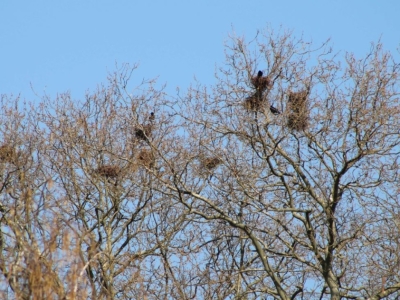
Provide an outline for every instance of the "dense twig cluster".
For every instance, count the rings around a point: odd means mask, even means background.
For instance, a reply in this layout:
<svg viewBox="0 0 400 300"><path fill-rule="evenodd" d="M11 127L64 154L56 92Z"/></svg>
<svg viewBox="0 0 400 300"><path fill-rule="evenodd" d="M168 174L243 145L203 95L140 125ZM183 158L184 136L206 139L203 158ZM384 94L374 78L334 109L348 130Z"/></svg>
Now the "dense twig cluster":
<svg viewBox="0 0 400 300"><path fill-rule="evenodd" d="M263 92L267 89L270 89L271 87L271 81L269 77L265 76L263 76L263 72L262 71L258 71L258 74L251 79L251 82L256 90L262 93Z"/></svg>
<svg viewBox="0 0 400 300"><path fill-rule="evenodd" d="M151 124L147 124L140 127L137 127L133 130L135 130L135 134L136 138L141 140L148 141L148 137L149 139L151 136L152 131L152 127Z"/></svg>
<svg viewBox="0 0 400 300"><path fill-rule="evenodd" d="M0 161L5 162L13 162L16 157L16 153L15 148L12 147L8 145L4 145L0 146Z"/></svg>
<svg viewBox="0 0 400 300"><path fill-rule="evenodd" d="M307 106L307 101L309 93L308 89L300 92L290 92L288 98L288 103L290 111L288 118L288 127L294 130L300 131L306 129L308 125L309 113Z"/></svg>
<svg viewBox="0 0 400 300"><path fill-rule="evenodd" d="M216 157L207 157L209 158L205 158L202 162L202 167L208 170L211 170L215 168L222 163L222 160L220 158Z"/></svg>
<svg viewBox="0 0 400 300"><path fill-rule="evenodd" d="M147 124L136 127L134 130L136 138L144 141L148 141L152 134L153 124L153 122L155 118L154 112L151 112L149 117L149 121Z"/></svg>
<svg viewBox="0 0 400 300"><path fill-rule="evenodd" d="M96 173L101 176L108 178L117 178L121 171L121 168L117 166L111 165L102 165L104 166L100 166L97 170L96 168Z"/></svg>
<svg viewBox="0 0 400 300"><path fill-rule="evenodd" d="M138 128L135 129L135 134L136 138L137 138L144 141L149 142L149 138L151 137L154 124L155 116L154 112L151 112L149 118L148 116L148 120L147 124L140 126L144 129ZM137 154L136 158L139 164L140 164L150 169L154 167L155 163L155 157L151 149L143 149Z"/></svg>
<svg viewBox="0 0 400 300"><path fill-rule="evenodd" d="M264 104L264 99L263 94L267 89L271 89L272 85L272 83L269 77L267 76L263 76L263 72L259 70L257 76L255 76L251 78L251 82L256 91L255 91L253 95L245 99L244 107L248 110L254 110L256 111L262 109L262 108Z"/></svg>
<svg viewBox="0 0 400 300"><path fill-rule="evenodd" d="M251 78L251 83L256 90L253 95L247 98L244 103L244 107L248 110L258 111L262 109L264 105L265 99L264 93L267 89L271 89L273 84L269 76L263 76L263 71L258 71L258 75ZM271 105L270 106L270 110L272 114L277 115L282 114L278 109Z"/></svg>
<svg viewBox="0 0 400 300"><path fill-rule="evenodd" d="M138 159L139 163L148 168L153 168L155 164L155 157L153 153L149 150L141 150L137 156L137 161Z"/></svg>

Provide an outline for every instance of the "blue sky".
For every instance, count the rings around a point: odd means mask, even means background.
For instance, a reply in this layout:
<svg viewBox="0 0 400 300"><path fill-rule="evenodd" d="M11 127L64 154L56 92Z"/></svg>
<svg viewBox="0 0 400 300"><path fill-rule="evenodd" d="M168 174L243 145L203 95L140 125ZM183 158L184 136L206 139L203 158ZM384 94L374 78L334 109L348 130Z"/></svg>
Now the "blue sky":
<svg viewBox="0 0 400 300"><path fill-rule="evenodd" d="M47 0L0 0L0 94L19 94L30 102L39 100L31 90L31 84L39 96L46 93L52 96L70 90L74 98L82 98L86 90L93 91L99 83L106 82L107 73L115 70L115 63L140 63L132 81L138 83L144 78L158 77L159 83L167 83L169 92L178 86L183 90L196 78L204 84L213 84L215 67L224 63L224 42L233 31L250 39L255 35L257 29L264 29L268 24L273 28L292 29L297 37L301 35L318 43L330 38L336 51L350 51L362 56L370 49L370 43L381 38L386 49L398 54L397 49L400 44L400 0L296 0L262 1L212 0L200 1L154 0L150 1L86 0L51 1Z"/></svg>

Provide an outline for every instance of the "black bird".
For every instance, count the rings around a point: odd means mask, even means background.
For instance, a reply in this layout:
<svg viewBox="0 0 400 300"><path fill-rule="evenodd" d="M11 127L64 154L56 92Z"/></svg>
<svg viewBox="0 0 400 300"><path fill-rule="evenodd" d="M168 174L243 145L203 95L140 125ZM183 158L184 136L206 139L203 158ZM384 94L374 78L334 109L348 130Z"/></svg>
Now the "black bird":
<svg viewBox="0 0 400 300"><path fill-rule="evenodd" d="M270 107L270 111L275 115L278 115L282 113L277 109L271 105Z"/></svg>
<svg viewBox="0 0 400 300"><path fill-rule="evenodd" d="M153 121L155 119L155 115L154 112L151 112L149 118L150 121Z"/></svg>
<svg viewBox="0 0 400 300"><path fill-rule="evenodd" d="M263 72L260 70L259 70L257 75L258 77L262 77L263 76Z"/></svg>

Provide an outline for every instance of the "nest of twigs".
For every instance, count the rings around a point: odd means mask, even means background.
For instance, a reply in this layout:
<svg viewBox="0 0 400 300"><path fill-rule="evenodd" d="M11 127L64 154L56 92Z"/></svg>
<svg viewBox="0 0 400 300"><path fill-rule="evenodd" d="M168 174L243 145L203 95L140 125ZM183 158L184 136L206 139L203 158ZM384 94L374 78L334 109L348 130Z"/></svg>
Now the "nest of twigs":
<svg viewBox="0 0 400 300"><path fill-rule="evenodd" d="M244 103L244 108L247 110L252 110L257 111L261 110L264 105L264 101L262 96L261 93L257 92L255 94L247 98L246 99Z"/></svg>
<svg viewBox="0 0 400 300"><path fill-rule="evenodd" d="M0 147L0 161L3 162L13 162L15 159L17 155L16 154L16 149L11 146L7 145L3 145L1 146Z"/></svg>
<svg viewBox="0 0 400 300"><path fill-rule="evenodd" d="M246 110L251 110L255 111L262 110L263 106L264 106L265 98L263 94L265 90L270 89L271 89L272 85L272 83L269 77L267 76L263 76L263 72L259 71L257 75L251 78L251 83L255 89L256 90L253 95L252 94L249 98L248 96L243 104L243 105Z"/></svg>
<svg viewBox="0 0 400 300"><path fill-rule="evenodd" d="M263 76L263 72L261 71L259 71L257 75L251 78L251 82L255 89L261 92L265 91L267 89L271 88L272 83L271 82L270 78L267 76Z"/></svg>
<svg viewBox="0 0 400 300"><path fill-rule="evenodd" d="M204 169L211 170L215 168L222 163L222 160L217 157L207 157L209 158L205 158L202 162L202 166Z"/></svg>
<svg viewBox="0 0 400 300"><path fill-rule="evenodd" d="M108 178L114 178L118 177L121 171L121 169L119 166L109 165L105 165L101 166L97 169L94 171L99 175Z"/></svg>
<svg viewBox="0 0 400 300"><path fill-rule="evenodd" d="M137 159L140 164L148 168L153 168L155 164L155 159L154 155L151 151L147 150L141 150L137 156Z"/></svg>
<svg viewBox="0 0 400 300"><path fill-rule="evenodd" d="M298 110L300 110L306 108L307 104L308 95L308 91L304 90L305 91L295 92L290 92L288 97L288 101L291 109L295 111Z"/></svg>
<svg viewBox="0 0 400 300"><path fill-rule="evenodd" d="M300 92L293 92L289 93L288 101L289 105L290 112L288 116L288 124L287 122L288 127L294 130L301 131L306 129L308 125L309 116L308 103L308 95L309 95L308 91L302 91Z"/></svg>
<svg viewBox="0 0 400 300"><path fill-rule="evenodd" d="M138 127L135 128L134 131L136 138L145 141L149 141L147 140L151 137L152 131L152 125L148 124L146 125L145 125Z"/></svg>
<svg viewBox="0 0 400 300"><path fill-rule="evenodd" d="M288 117L288 121L287 124L289 128L297 131L301 131L305 130L308 126L308 116L306 116L303 114L299 114L291 112Z"/></svg>

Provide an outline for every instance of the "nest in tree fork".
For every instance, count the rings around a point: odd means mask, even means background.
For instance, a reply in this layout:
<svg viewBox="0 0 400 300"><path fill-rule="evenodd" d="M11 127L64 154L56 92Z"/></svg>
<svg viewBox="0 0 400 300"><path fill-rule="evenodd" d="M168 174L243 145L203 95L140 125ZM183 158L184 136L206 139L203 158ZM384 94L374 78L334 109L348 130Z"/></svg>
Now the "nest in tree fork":
<svg viewBox="0 0 400 300"><path fill-rule="evenodd" d="M146 141L148 141L148 138L151 137L152 129L152 127L149 123L148 125L144 125L140 127L136 127L134 130L136 138Z"/></svg>
<svg viewBox="0 0 400 300"><path fill-rule="evenodd" d="M203 169L204 168L208 170L211 170L218 166L218 165L222 163L222 160L216 157L208 157L210 158L205 158L202 162Z"/></svg>
<svg viewBox="0 0 400 300"><path fill-rule="evenodd" d="M117 178L121 171L120 167L111 165L102 165L104 166L100 166L95 172L99 175L108 178Z"/></svg>
<svg viewBox="0 0 400 300"><path fill-rule="evenodd" d="M289 95L288 100L290 107L291 110L295 112L299 112L306 108L307 107L308 91L304 90L305 91L295 92L290 92Z"/></svg>
<svg viewBox="0 0 400 300"><path fill-rule="evenodd" d="M309 116L308 103L308 91L302 91L300 92L293 92L289 93L288 101L289 105L290 112L288 118L288 127L294 130L300 131L306 129L308 125Z"/></svg>
<svg viewBox="0 0 400 300"><path fill-rule="evenodd" d="M1 146L0 147L0 161L5 162L13 162L16 157L16 152L14 147L7 145L3 145Z"/></svg>
<svg viewBox="0 0 400 300"><path fill-rule="evenodd" d="M139 163L148 168L153 168L155 164L155 158L152 152L148 150L144 150L140 151L137 157L137 159L139 162Z"/></svg>
<svg viewBox="0 0 400 300"><path fill-rule="evenodd" d="M254 94L247 98L246 99L244 103L244 107L248 110L253 110L255 111L260 110L263 108L265 100L263 96L263 92L268 89L272 88L272 83L269 77L267 76L263 76L263 72L259 70L257 76L252 77L251 79L251 83L255 89L256 90Z"/></svg>
<svg viewBox="0 0 400 300"><path fill-rule="evenodd" d="M261 92L257 91L256 93L246 99L244 103L244 107L248 110L251 110L258 111L262 109L264 105L264 100L262 96Z"/></svg>
<svg viewBox="0 0 400 300"><path fill-rule="evenodd" d="M267 89L271 88L271 82L270 78L266 76L262 76L264 72L260 71L259 71L257 76L255 76L251 78L251 82L255 89L261 92L265 91Z"/></svg>
<svg viewBox="0 0 400 300"><path fill-rule="evenodd" d="M308 126L308 116L305 114L291 112L288 117L288 122L287 124L289 128L297 131L301 131L305 130Z"/></svg>
<svg viewBox="0 0 400 300"><path fill-rule="evenodd" d="M147 124L143 125L140 125L134 129L134 131L136 138L146 141L151 137L153 127L153 123L155 119L155 113L153 112L151 112L148 118L148 120Z"/></svg>

